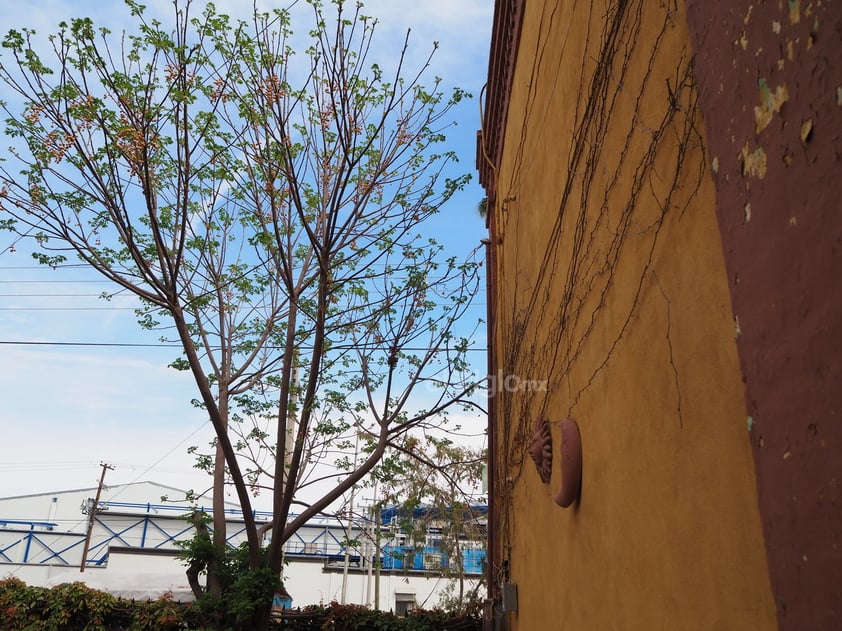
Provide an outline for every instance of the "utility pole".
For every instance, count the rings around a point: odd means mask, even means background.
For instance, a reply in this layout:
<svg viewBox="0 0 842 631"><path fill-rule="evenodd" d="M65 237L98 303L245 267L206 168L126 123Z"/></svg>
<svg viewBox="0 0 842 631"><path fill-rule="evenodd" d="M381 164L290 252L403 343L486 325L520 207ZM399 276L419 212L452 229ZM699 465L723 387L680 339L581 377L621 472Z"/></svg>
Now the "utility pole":
<svg viewBox="0 0 842 631"><path fill-rule="evenodd" d="M296 441L297 408L299 396L298 387L298 353L294 351L291 385L291 392L287 416L287 425L284 448L284 476L285 474L284 487L286 484L286 478L291 475L291 467L292 457Z"/></svg>
<svg viewBox="0 0 842 631"><path fill-rule="evenodd" d="M350 559L350 540L353 527L354 513L353 514L355 486L352 486L350 490L350 497L348 513L348 525L346 529L346 536L344 560L343 573L340 604L344 605L346 602L348 575ZM359 431L356 437L353 470L357 469L357 463L359 444Z"/></svg>
<svg viewBox="0 0 842 631"><path fill-rule="evenodd" d="M104 480L107 470L113 470L115 467L103 462L99 465L102 467L102 471L95 499L89 511L89 519L87 532L84 544L80 568L80 572L84 572L86 566L87 558L91 540L92 532L98 507L102 489L104 485Z"/></svg>
<svg viewBox="0 0 842 631"><path fill-rule="evenodd" d="M375 527L375 548L376 552L375 571L375 578L374 609L380 611L380 583L382 559L381 550L381 501L377 499L374 507Z"/></svg>

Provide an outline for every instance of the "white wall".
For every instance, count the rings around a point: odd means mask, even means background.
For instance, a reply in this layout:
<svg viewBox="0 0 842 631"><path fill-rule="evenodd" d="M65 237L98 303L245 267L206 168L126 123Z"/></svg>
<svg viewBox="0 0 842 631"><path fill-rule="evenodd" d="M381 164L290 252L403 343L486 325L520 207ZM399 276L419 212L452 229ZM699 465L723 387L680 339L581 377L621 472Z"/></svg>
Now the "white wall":
<svg viewBox="0 0 842 631"><path fill-rule="evenodd" d="M184 565L174 556L127 554L117 550L112 550L106 567L88 567L83 574L78 569L59 566L7 564L0 566L0 577L15 576L28 584L48 587L62 582L81 581L96 589L102 589L127 598L155 598L168 591L181 600L188 600L192 598L186 579ZM284 583L293 600L294 607L312 604L328 604L332 601L342 602L343 572L339 569L325 570L323 561L315 559L293 559L284 570ZM380 571L380 610L395 610L396 594L414 594L418 606L428 608L436 606L449 580L442 577L429 577L422 574ZM375 574L353 568L348 571L345 602L374 606ZM466 579L465 590L472 589L476 584L476 578Z"/></svg>
<svg viewBox="0 0 842 631"><path fill-rule="evenodd" d="M94 588L103 589L129 597L153 597L169 591L183 599L190 598L184 566L175 556L178 549L171 539L184 540L193 535L187 522L179 517L185 510L171 510L160 503L161 494L178 498L181 491L153 483L145 482L111 488L102 498L113 498L106 511L100 513L93 532L89 559L105 561L103 566L88 565L84 573L78 571L88 518L81 511L81 504L95 495L95 488L0 499L0 561L0 577L15 576L32 585L50 586L60 582L82 580ZM341 541L346 537L343 524L332 518L320 517L309 522L285 545L290 561L284 569L284 583L296 606L341 601L344 581L346 603L374 605L375 573L352 564L344 577ZM414 594L417 605L430 608L436 605L448 580L415 572L380 570L380 609L394 610L396 594ZM16 524L15 521L46 522L56 524L51 530L42 524ZM229 534L237 532L242 526L233 521L228 524ZM359 531L351 531L350 538L365 539ZM475 579L466 582L466 591L475 585ZM304 552L314 553L310 556L296 555ZM20 564L25 556L29 563ZM328 566L326 556L333 560ZM139 506L119 506L133 503Z"/></svg>

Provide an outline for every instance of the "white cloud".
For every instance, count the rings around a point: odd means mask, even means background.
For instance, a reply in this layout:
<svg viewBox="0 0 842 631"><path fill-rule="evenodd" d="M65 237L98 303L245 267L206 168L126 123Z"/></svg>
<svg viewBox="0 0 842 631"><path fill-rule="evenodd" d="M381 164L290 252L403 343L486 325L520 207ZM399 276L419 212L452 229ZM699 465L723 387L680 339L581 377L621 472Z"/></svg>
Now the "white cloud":
<svg viewBox="0 0 842 631"><path fill-rule="evenodd" d="M484 82L494 4L486 0L428 0L422 3L415 0L366 0L362 12L378 19L376 42L393 50L401 43L407 29L411 29L411 59L417 63L427 55L434 41L439 42L439 49L434 59L433 72L444 78L447 84L478 90ZM0 9L0 23L7 28L34 27L41 36L55 31L58 23L76 17L91 17L96 25L104 25L117 32L134 23L127 8L120 2L103 3L97 0L41 0L28 3L26 12L21 12L14 3L6 3ZM253 3L237 0L220 0L214 3L218 12L246 19ZM159 17L163 22L173 14L172 2L165 0L146 0L147 15ZM275 0L258 0L260 11L284 7L294 3ZM310 8L300 1L293 10L305 19L309 17ZM197 16L203 6L201 2L194 2L191 12ZM311 26L309 21L294 29L302 34ZM345 11L348 15L354 8L354 0L349 0ZM327 5L324 12L331 11Z"/></svg>
<svg viewBox="0 0 842 631"><path fill-rule="evenodd" d="M0 368L0 400L4 401L0 414L5 435L0 448L0 462L6 463L1 474L3 495L24 493L34 489L47 490L82 484L87 471L56 471L50 466L52 462L115 460L131 464L136 468L150 465L203 423L204 415L190 405L192 390L189 378L146 358L121 356L113 351L48 350L41 347L11 347L4 347L4 360ZM193 458L186 453L186 444L167 458L169 469L192 475ZM36 470L25 476L16 476L7 463L24 463ZM150 476L165 473L152 469ZM206 444L209 435L200 438Z"/></svg>
<svg viewBox="0 0 842 631"><path fill-rule="evenodd" d="M190 444L206 445L212 435L202 412L189 404L196 395L191 376L168 369L165 365L179 354L176 348L132 349L128 348L29 346L3 345L0 366L0 425L3 429L0 462L0 496L96 485L101 460L118 465L107 477L112 485L146 478L177 487L198 488L207 482L206 475L193 469L193 458L185 453ZM441 76L447 86L461 86L476 96L485 80L493 6L488 0L427 0L367 0L364 12L379 17L376 40L397 51L407 27L411 28L411 64L415 67L425 58L434 40L440 42L429 76ZM131 309L106 311L0 311L0 341L113 342L156 342L158 334L140 331ZM117 31L132 22L122 2L104 3L98 0L33 0L23 12L17 3L0 3L0 31L31 25L42 35L54 32L59 21L87 15ZM455 198L437 225L440 239L451 239L455 247L473 248L484 234L474 207L483 194L476 185ZM57 298L52 294L96 294L109 286L94 284L39 285L40 300L0 298L0 306L47 306L132 307L135 299L121 296L108 303L94 298ZM479 126L479 107L474 100L459 107L460 128L448 134L449 146L462 155L461 171L472 171L475 131ZM149 0L150 10L163 17L171 14L170 0ZM215 3L221 12L248 9L252 3L229 0ZM33 265L28 258L1 256L0 266ZM286 5L280 1L258 1L261 8ZM21 272L0 271L7 278L24 278ZM475 428L483 424L465 416L465 426ZM486 363L480 353L472 353L481 367ZM9 98L0 84L0 100ZM0 236L0 252L7 242Z"/></svg>

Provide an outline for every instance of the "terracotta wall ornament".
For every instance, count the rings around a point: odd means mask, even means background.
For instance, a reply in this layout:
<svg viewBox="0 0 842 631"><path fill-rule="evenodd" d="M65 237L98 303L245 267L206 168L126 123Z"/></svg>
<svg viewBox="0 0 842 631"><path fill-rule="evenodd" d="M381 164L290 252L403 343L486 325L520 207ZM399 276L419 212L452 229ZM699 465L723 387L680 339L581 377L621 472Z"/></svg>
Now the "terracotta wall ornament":
<svg viewBox="0 0 842 631"><path fill-rule="evenodd" d="M554 500L559 506L566 508L572 505L580 497L582 476L582 458L581 439L577 423L571 419L565 419L560 422L562 434L561 449L561 487Z"/></svg>
<svg viewBox="0 0 842 631"><path fill-rule="evenodd" d="M582 458L581 439L577 423L571 419L565 419L559 422L562 434L561 449L561 488L554 498L555 503L564 508L571 506L580 497L582 476ZM535 464L542 482L546 484L550 483L552 471L553 450L550 423L547 418L537 417L533 423L533 432L529 453Z"/></svg>
<svg viewBox="0 0 842 631"><path fill-rule="evenodd" d="M535 463L537 469L542 482L548 485L551 479L552 463L552 441L549 423L548 419L538 416L533 423L533 435L529 450L530 455Z"/></svg>

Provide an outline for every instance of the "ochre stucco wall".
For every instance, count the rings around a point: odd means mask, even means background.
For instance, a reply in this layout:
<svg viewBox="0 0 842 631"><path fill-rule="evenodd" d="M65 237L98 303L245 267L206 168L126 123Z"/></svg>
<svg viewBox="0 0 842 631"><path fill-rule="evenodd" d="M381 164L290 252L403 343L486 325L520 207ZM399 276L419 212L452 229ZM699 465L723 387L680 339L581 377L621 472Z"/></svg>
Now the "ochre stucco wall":
<svg viewBox="0 0 842 631"><path fill-rule="evenodd" d="M771 629L776 624L765 556L734 325L691 62L692 56L682 4L637 1L625 3L526 2L500 165L495 173L496 199L491 223L495 282L494 345L496 369L520 390L497 391L494 402L496 559L491 578L518 585L518 611L502 614L511 629ZM560 487L558 420L575 418L581 430L584 464L581 502L564 510L551 500ZM550 418L556 456L550 485L543 485L527 453L535 416Z"/></svg>

